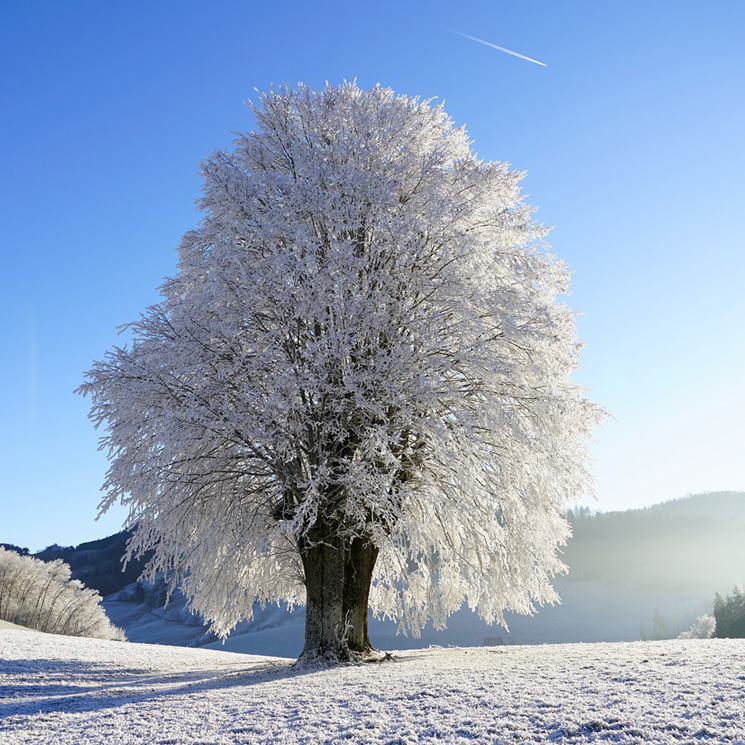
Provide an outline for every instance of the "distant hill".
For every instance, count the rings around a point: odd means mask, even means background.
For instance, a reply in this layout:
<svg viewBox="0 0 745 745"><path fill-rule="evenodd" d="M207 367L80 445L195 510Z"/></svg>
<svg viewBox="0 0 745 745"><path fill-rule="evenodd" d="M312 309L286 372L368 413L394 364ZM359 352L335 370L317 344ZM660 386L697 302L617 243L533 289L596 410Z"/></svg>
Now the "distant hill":
<svg viewBox="0 0 745 745"><path fill-rule="evenodd" d="M96 589L104 597L118 591L137 580L144 568L148 557L132 561L123 569L123 558L126 551L126 544L132 533L126 531L122 531L111 536L97 540L83 543L77 546L62 546L55 544L35 554L36 558L46 561L61 559L70 565L73 578L82 581L86 586Z"/></svg>
<svg viewBox="0 0 745 745"><path fill-rule="evenodd" d="M571 579L596 581L603 584L636 587L678 589L693 588L726 591L736 583L745 581L745 492L719 492L689 496L642 509L594 514L585 509L571 512L568 517L573 529L573 537L565 549L563 559L569 566Z"/></svg>
<svg viewBox="0 0 745 745"><path fill-rule="evenodd" d="M745 491L726 491L724 492L708 492L684 497L656 504L647 508L633 511L657 515L683 515L707 517L717 520L734 520L745 524Z"/></svg>

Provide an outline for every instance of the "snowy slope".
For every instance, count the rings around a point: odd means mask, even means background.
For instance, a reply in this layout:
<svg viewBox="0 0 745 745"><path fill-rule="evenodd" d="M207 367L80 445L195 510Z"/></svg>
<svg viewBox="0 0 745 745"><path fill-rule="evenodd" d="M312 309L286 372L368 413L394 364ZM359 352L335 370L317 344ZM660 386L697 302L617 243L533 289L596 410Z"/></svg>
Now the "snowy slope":
<svg viewBox="0 0 745 745"><path fill-rule="evenodd" d="M427 625L418 639L397 634L395 623L370 617L370 640L379 649L421 649L432 645L472 647L499 644L529 644L612 641L637 641L641 623L649 630L655 609L659 609L666 617L672 637L688 629L698 616L711 611L710 593L693 590L660 590L606 586L591 582L572 582L561 588L562 604L541 608L533 617L508 614L509 632L500 626L489 626L465 607L448 618L448 628L438 631ZM183 599L175 598L167 609L148 603L123 602L115 597L105 599L104 608L115 625L125 629L129 641L202 647L251 654L268 654L284 657L297 657L303 645L305 609L300 607L292 613L275 605L256 609L256 615L250 623L241 623L223 645L220 641L210 642L210 638L183 609Z"/></svg>
<svg viewBox="0 0 745 745"><path fill-rule="evenodd" d="M562 604L540 608L533 616L506 614L509 628L488 625L465 607L450 616L446 630L435 630L430 624L424 629L420 638L406 637L398 634L395 622L369 618L369 636L374 647L381 649L421 649L432 645L475 647L498 644L532 644L639 640L641 622L649 629L654 612L657 607L668 620L672 636L689 628L698 616L711 610L711 601L705 593L688 590L649 590L604 586L598 583L578 582L567 585L562 591ZM207 644L207 648L237 652L295 657L302 650L304 629L304 609L300 608L291 614L275 606L266 608L250 625L240 625L224 644L218 641Z"/></svg>
<svg viewBox="0 0 745 745"><path fill-rule="evenodd" d="M508 614L509 632L499 626L489 626L466 608L452 615L445 630L435 631L430 624L423 631L420 639L397 634L396 623L370 618L370 639L378 649L412 649L432 646L482 646L486 643L526 644L639 640L641 622L649 629L655 609L659 609L667 619L672 636L689 628L698 616L712 610L710 593L693 590L650 590L607 586L590 582L573 582L561 588L562 604L543 607L532 617ZM300 653L303 644L305 613L302 607L291 613L277 606L256 609L256 617L249 623L241 623L224 644L218 641L211 643L201 626L190 625L177 599L167 610L147 603L135 604L108 598L103 605L113 623L125 629L130 641L193 646L243 653L295 657Z"/></svg>
<svg viewBox="0 0 745 745"><path fill-rule="evenodd" d="M274 743L366 743L370 745L428 743L514 743L537 742L582 743L745 743L745 640L704 640L417 650L397 653L395 662L324 669L293 669L291 661L177 647L141 645L45 635L35 632L0 630L0 741L3 745L52 744L228 745Z"/></svg>
<svg viewBox="0 0 745 745"><path fill-rule="evenodd" d="M128 640L132 642L186 646L201 646L215 639L214 635L208 634L202 619L186 609L186 599L180 591L175 592L167 604L165 602L165 586L161 580L160 587L156 586L154 592L147 592L147 588L154 588L151 584L143 580L127 586L104 600L103 606L109 618L115 626L124 629Z"/></svg>
<svg viewBox="0 0 745 745"><path fill-rule="evenodd" d="M0 629L6 629L25 630L24 628L16 624L11 623L7 621L0 619Z"/></svg>

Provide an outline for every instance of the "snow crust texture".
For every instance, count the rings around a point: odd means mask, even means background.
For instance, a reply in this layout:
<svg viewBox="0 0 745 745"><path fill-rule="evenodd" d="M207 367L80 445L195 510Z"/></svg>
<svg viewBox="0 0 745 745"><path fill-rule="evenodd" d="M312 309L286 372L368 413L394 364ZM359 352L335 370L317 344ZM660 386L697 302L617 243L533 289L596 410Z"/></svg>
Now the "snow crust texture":
<svg viewBox="0 0 745 745"><path fill-rule="evenodd" d="M745 642L741 640L677 640L653 642L435 649L400 652L393 663L298 669L287 659L152 645L130 644L0 629L0 741L3 745L117 743L152 745L223 745L263 743L364 743L372 745L407 745L415 743L745 743Z"/></svg>

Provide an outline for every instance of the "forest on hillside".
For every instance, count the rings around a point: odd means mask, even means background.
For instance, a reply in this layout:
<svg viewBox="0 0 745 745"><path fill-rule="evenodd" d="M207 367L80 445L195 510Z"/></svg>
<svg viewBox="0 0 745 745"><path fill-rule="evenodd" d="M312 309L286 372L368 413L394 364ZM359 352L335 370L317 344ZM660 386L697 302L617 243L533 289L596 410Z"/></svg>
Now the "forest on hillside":
<svg viewBox="0 0 745 745"><path fill-rule="evenodd" d="M59 558L70 566L73 578L81 580L87 587L95 589L104 597L137 580L142 572L148 557L132 560L124 567L123 560L128 539L132 534L128 531L122 531L106 538L80 544L76 547L54 544L35 554L36 558L49 562Z"/></svg>
<svg viewBox="0 0 745 745"><path fill-rule="evenodd" d="M572 526L573 536L564 550L563 559L570 568L570 577L574 580L596 581L602 584L654 589L675 589L698 588L713 592L730 590L735 584L745 582L745 492L720 492L692 496L659 504L645 509L614 512L592 512L587 508L571 509L567 516Z"/></svg>

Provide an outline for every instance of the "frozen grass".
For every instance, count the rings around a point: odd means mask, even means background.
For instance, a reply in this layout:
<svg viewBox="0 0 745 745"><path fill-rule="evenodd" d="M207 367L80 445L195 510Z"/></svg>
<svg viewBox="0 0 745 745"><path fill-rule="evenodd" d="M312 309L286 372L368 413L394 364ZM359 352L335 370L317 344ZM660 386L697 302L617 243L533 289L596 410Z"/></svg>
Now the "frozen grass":
<svg viewBox="0 0 745 745"><path fill-rule="evenodd" d="M117 743L152 745L267 743L368 743L372 745L427 743L736 743L745 743L745 640L696 640L416 650L397 653L395 662L324 669L294 669L290 660L186 648L119 643L0 629L0 741L3 745Z"/></svg>

